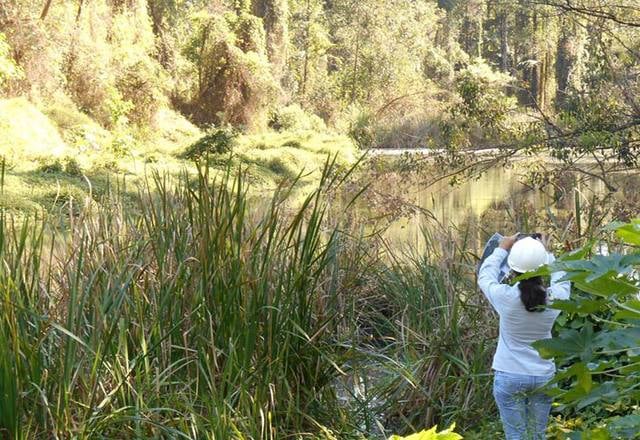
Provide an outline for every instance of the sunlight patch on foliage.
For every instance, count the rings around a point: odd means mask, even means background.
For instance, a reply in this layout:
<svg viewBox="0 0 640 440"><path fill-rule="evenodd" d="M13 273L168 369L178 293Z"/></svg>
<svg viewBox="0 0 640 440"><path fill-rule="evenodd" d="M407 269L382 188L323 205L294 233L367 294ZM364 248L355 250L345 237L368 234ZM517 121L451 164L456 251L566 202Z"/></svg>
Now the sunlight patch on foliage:
<svg viewBox="0 0 640 440"><path fill-rule="evenodd" d="M437 427L433 427L429 430L425 430L421 432L404 437L402 437L395 435L390 438L390 440L459 440L463 438L462 436L452 431L456 428L454 423L451 427L441 432L437 432Z"/></svg>

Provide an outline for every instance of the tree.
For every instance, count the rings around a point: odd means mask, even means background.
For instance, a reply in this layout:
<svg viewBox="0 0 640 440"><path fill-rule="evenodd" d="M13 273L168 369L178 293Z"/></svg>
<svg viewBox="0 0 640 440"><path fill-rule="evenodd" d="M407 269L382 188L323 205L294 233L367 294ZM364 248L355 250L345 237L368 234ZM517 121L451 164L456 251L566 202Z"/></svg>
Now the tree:
<svg viewBox="0 0 640 440"><path fill-rule="evenodd" d="M266 42L269 59L275 77L279 79L282 77L287 59L289 40L289 29L288 25L289 17L288 3L287 0L254 0L252 9L255 16L262 18L266 35Z"/></svg>

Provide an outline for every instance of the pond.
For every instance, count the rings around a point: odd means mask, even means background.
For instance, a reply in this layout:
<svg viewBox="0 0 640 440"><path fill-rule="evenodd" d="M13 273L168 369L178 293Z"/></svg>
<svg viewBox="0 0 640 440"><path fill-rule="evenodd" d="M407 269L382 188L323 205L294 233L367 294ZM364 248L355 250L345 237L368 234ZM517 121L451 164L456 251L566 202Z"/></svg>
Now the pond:
<svg viewBox="0 0 640 440"><path fill-rule="evenodd" d="M639 180L637 174L621 173L611 179L620 189L611 195L602 179L571 173L558 173L541 185L531 184L532 176L537 169L537 163L530 161L517 161L504 166L496 166L476 177L452 184L450 180L421 175L410 179L397 178L391 182L374 182L374 191L388 196L402 199L402 203L410 207L402 215L390 216L383 237L395 248L407 248L420 249L424 244L424 229L447 235L466 235L467 245L477 251L494 232L509 233L516 232L554 232L556 239L565 240L576 233L578 225L583 233L591 221L615 217L616 206L636 197ZM581 221L575 220L577 211Z"/></svg>

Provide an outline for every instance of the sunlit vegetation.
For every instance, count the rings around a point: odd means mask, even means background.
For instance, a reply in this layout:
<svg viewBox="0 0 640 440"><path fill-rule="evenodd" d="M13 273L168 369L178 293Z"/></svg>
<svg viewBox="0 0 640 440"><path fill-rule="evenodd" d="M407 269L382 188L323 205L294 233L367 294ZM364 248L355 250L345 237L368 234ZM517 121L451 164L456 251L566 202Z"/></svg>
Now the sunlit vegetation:
<svg viewBox="0 0 640 440"><path fill-rule="evenodd" d="M191 180L186 175L169 187L169 178L157 176L141 189L128 209L116 191L100 205L79 210L69 229L30 217L16 226L5 212L0 219L2 304L0 311L3 343L1 429L13 437L36 437L47 434L93 438L140 438L158 436L205 438L259 438L311 432L315 438L357 438L367 434L362 427L381 415L410 410L382 396L410 392L420 401L440 391L415 389L416 382L433 373L443 378L449 398L435 405L431 420L470 419L481 412L481 395L468 399L475 380L487 384L487 378L467 376L488 353L486 342L467 339L468 326L483 325L484 320L467 314L483 310L465 306L437 260L416 260L412 266L387 266L368 250L367 241L346 235L339 216L332 230L324 229L329 207L327 193L345 182L348 172L330 163L320 178L320 188L312 192L297 210L287 215L290 190L286 187L261 204L260 214L251 209L243 174L211 183L206 170ZM385 372L381 382L361 397L339 398L338 393L351 380L362 381L379 367ZM437 358L418 356L433 344L459 348L459 354ZM423 340L424 329L447 322L448 330ZM407 340L395 323L399 318L414 336ZM399 420L391 425L404 432L406 422ZM455 375L469 378L457 384ZM370 406L373 392L379 404Z"/></svg>

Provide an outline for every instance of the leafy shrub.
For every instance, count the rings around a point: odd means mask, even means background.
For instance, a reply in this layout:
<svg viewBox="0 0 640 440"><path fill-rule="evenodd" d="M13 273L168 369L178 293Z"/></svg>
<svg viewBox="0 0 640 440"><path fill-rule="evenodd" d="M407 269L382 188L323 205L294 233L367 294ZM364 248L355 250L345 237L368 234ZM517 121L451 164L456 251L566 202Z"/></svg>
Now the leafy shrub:
<svg viewBox="0 0 640 440"><path fill-rule="evenodd" d="M114 87L114 74L110 56L112 49L108 39L109 27L104 25L110 15L107 9L96 4L91 6L91 13L87 12L87 19L80 20L76 25L76 31L73 43L63 56L61 74L64 79L65 91L79 108L97 120L101 125L108 126L110 122L108 112L104 105L110 88ZM102 20L100 24L92 22Z"/></svg>
<svg viewBox="0 0 640 440"><path fill-rule="evenodd" d="M108 110L109 116L109 124L112 132L111 147L111 151L117 156L122 157L129 153L136 145L136 140L129 122L128 114L136 107L131 101L126 100L118 89L111 87L108 91L108 97L105 102L105 106Z"/></svg>
<svg viewBox="0 0 640 440"><path fill-rule="evenodd" d="M119 163L116 157L111 156L107 156L102 158L99 162L94 165L94 171L102 171L104 170L112 172L120 172L121 168Z"/></svg>
<svg viewBox="0 0 640 440"><path fill-rule="evenodd" d="M161 77L159 69L146 59L126 68L122 73L116 82L118 90L122 93L124 99L131 104L131 108L128 114L129 119L134 123L138 125L148 125L164 100L161 85L158 78Z"/></svg>
<svg viewBox="0 0 640 440"><path fill-rule="evenodd" d="M74 176L80 176L84 173L80 165L76 159L71 157L65 158L64 172L69 175Z"/></svg>
<svg viewBox="0 0 640 440"><path fill-rule="evenodd" d="M566 312L559 319L559 332L556 337L536 342L534 345L544 358L554 358L560 367L554 381L559 385L554 391L555 398L562 406L564 415L572 416L590 414L576 432L563 438L596 438L600 439L633 438L640 430L640 415L637 409L637 404L640 394L637 387L640 382L640 349L640 301L638 297L638 271L640 267L640 219L627 224L614 223L605 230L615 233L615 239L608 242L608 255L598 255L588 258L593 242L578 252L565 256L539 273L547 274L551 271L565 271L575 290L570 300L554 302L551 307Z"/></svg>
<svg viewBox="0 0 640 440"><path fill-rule="evenodd" d="M81 176L83 172L81 166L75 158L71 157L68 157L63 160L56 158L42 158L38 160L40 164L37 169L39 172L49 174L59 174L64 173L73 176Z"/></svg>
<svg viewBox="0 0 640 440"><path fill-rule="evenodd" d="M293 171L287 162L287 161L280 157L276 157L269 160L267 164L267 168L271 171L279 176L286 178L291 178L295 175Z"/></svg>
<svg viewBox="0 0 640 440"><path fill-rule="evenodd" d="M296 140L288 140L282 144L282 147L286 147L299 149L302 148L302 144L300 141Z"/></svg>
<svg viewBox="0 0 640 440"><path fill-rule="evenodd" d="M303 131L307 130L316 131L326 131L326 125L322 119L316 115L307 113L299 104L293 104L274 111L270 115L268 126L277 131Z"/></svg>
<svg viewBox="0 0 640 440"><path fill-rule="evenodd" d="M131 132L126 125L118 125L112 132L113 135L111 143L111 152L118 157L123 157L130 153L132 149L136 146L136 142L135 138Z"/></svg>
<svg viewBox="0 0 640 440"><path fill-rule="evenodd" d="M356 116L350 126L348 134L354 141L359 148L369 148L375 146L375 134L373 117L369 112L361 111Z"/></svg>
<svg viewBox="0 0 640 440"><path fill-rule="evenodd" d="M485 62L477 61L461 71L456 79L456 90L461 102L450 109L454 117L463 117L473 121L481 126L495 131L501 128L507 117L507 113L515 104L515 100L504 93L504 88L512 80L509 75L493 71Z"/></svg>
<svg viewBox="0 0 640 440"><path fill-rule="evenodd" d="M184 49L185 56L189 63L181 74L182 78L188 78L181 87L185 89L174 97L174 104L198 124L229 124L254 128L261 128L266 122L266 111L277 95L279 87L273 76L267 55L264 31L254 23L258 19L248 14L222 14L201 13L194 16L192 25L195 31Z"/></svg>
<svg viewBox="0 0 640 440"><path fill-rule="evenodd" d="M509 123L509 112L516 106L516 99L506 95L505 89L512 79L509 75L493 71L491 67L481 60L477 60L458 73L455 81L456 99L449 106L447 117L440 121L438 129L439 133L438 145L446 150L446 154L441 158L444 164L456 166L460 164L461 158L459 151L481 143L498 139L510 139L517 138L518 133L514 132Z"/></svg>
<svg viewBox="0 0 640 440"><path fill-rule="evenodd" d="M203 156L224 154L232 151L238 134L238 132L230 128L214 128L208 132L196 142L189 146L185 152L180 157L191 160L200 160Z"/></svg>
<svg viewBox="0 0 640 440"><path fill-rule="evenodd" d="M64 170L64 165L60 159L39 159L40 164L37 169L40 172L49 174L50 173L62 173Z"/></svg>
<svg viewBox="0 0 640 440"><path fill-rule="evenodd" d="M126 114L131 123L140 126L145 126L149 124L158 110L165 102L167 76L156 58L157 47L151 21L148 14L146 2L129 2L128 7L121 8L113 17L110 42L112 46L113 56L112 66L114 78L114 85L122 95L123 100L132 103L131 110Z"/></svg>
<svg viewBox="0 0 640 440"><path fill-rule="evenodd" d="M61 102L57 102L47 107L44 112L55 124L61 131L71 130L82 126L95 124L91 118L77 109L73 103L67 98Z"/></svg>

